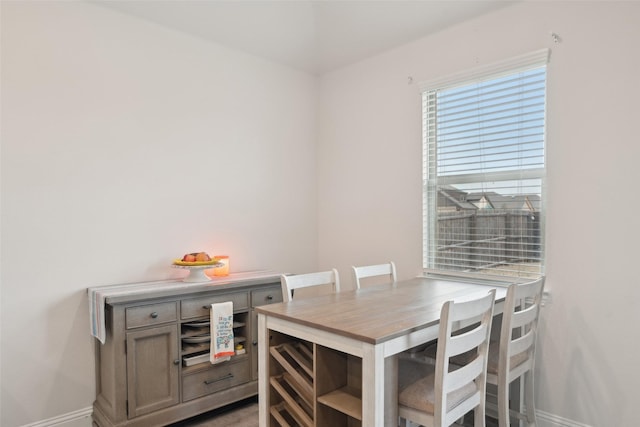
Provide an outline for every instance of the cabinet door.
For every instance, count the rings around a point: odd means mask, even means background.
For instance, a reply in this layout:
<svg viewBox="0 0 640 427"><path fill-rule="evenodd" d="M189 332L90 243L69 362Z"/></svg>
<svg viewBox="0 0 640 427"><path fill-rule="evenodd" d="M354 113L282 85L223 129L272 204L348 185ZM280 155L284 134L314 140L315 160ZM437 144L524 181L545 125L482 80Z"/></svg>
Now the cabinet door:
<svg viewBox="0 0 640 427"><path fill-rule="evenodd" d="M153 328L127 333L127 377L128 399L128 417L132 418L174 405L179 403L179 367L180 361L178 341L178 328L176 324Z"/></svg>
<svg viewBox="0 0 640 427"><path fill-rule="evenodd" d="M251 291L251 297L252 307L256 307L269 304L278 303L283 301L281 286L279 284L276 286L266 287ZM250 315L251 321L250 325L251 343L247 345L247 349L250 353L252 370L252 380L258 380L258 343L257 314L252 308Z"/></svg>

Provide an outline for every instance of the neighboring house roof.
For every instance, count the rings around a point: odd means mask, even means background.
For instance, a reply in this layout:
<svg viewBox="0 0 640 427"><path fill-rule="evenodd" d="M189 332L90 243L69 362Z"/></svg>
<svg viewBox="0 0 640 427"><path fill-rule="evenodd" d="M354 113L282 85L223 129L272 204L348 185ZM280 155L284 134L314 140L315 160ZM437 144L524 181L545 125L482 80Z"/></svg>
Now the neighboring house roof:
<svg viewBox="0 0 640 427"><path fill-rule="evenodd" d="M478 192L467 194L465 200L480 209L497 209L518 210L539 211L541 207L541 200L539 195L533 194L528 194L511 196L507 196L494 192Z"/></svg>
<svg viewBox="0 0 640 427"><path fill-rule="evenodd" d="M525 196L527 200L531 207L531 210L536 211L540 211L542 206L541 198L539 195L535 194L530 194Z"/></svg>
<svg viewBox="0 0 640 427"><path fill-rule="evenodd" d="M460 197L459 192L464 196L466 193L456 189L452 192L440 189L439 194L444 200L439 200L439 206L445 205L446 206L454 206L461 210L476 210L477 208L475 205L464 200L464 197Z"/></svg>

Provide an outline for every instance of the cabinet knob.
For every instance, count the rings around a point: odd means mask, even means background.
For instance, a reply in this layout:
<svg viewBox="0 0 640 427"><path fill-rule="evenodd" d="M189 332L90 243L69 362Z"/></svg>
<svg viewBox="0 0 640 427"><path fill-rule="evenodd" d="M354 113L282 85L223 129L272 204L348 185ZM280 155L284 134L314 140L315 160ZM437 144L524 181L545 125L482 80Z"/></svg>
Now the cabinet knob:
<svg viewBox="0 0 640 427"><path fill-rule="evenodd" d="M209 309L212 307L209 305L203 305L202 308L205 309Z"/></svg>
<svg viewBox="0 0 640 427"><path fill-rule="evenodd" d="M273 296L271 295L269 295L265 298L270 301L271 300L273 300Z"/></svg>
<svg viewBox="0 0 640 427"><path fill-rule="evenodd" d="M156 312L152 312L150 315L150 317L155 319L156 318L158 317L158 313Z"/></svg>
<svg viewBox="0 0 640 427"><path fill-rule="evenodd" d="M255 347L256 345L257 347L258 343L257 341L253 341L252 343Z"/></svg>
<svg viewBox="0 0 640 427"><path fill-rule="evenodd" d="M174 365L179 365L180 363L180 359L176 359L173 361Z"/></svg>

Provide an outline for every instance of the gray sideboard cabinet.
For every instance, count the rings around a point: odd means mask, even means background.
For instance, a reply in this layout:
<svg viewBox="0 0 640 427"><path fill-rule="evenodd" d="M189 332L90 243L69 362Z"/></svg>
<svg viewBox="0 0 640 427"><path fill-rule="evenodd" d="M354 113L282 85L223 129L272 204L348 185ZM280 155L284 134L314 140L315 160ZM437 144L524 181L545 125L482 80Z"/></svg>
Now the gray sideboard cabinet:
<svg viewBox="0 0 640 427"><path fill-rule="evenodd" d="M104 345L96 339L96 399L93 406L93 423L100 427L138 427L163 426L257 395L257 317L254 307L283 301L279 275L252 277L248 275L231 276L226 280L177 286L175 282L159 282L157 286L141 286L142 291L113 293L105 298L105 314L106 337ZM202 337L209 334L210 304L232 300L234 308L234 342L244 346L245 353L232 356L231 360L214 365L209 362L209 341Z"/></svg>

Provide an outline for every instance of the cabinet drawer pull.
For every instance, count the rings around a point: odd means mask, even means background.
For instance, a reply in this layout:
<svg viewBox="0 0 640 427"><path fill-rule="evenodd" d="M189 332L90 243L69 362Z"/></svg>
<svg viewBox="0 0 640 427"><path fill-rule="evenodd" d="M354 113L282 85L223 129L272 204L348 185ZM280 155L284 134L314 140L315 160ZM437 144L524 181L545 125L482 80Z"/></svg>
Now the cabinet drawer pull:
<svg viewBox="0 0 640 427"><path fill-rule="evenodd" d="M212 307L209 305L203 305L202 308L205 309L209 309Z"/></svg>
<svg viewBox="0 0 640 427"><path fill-rule="evenodd" d="M273 296L271 295L269 295L265 298L268 300L273 300Z"/></svg>
<svg viewBox="0 0 640 427"><path fill-rule="evenodd" d="M150 315L150 317L155 319L156 318L158 317L158 313L154 311L154 313L153 311Z"/></svg>
<svg viewBox="0 0 640 427"><path fill-rule="evenodd" d="M207 380L204 381L205 384L208 385L212 384L219 381L223 381L224 380L233 378L235 376L231 373L228 373L228 374L224 376L217 379Z"/></svg>

